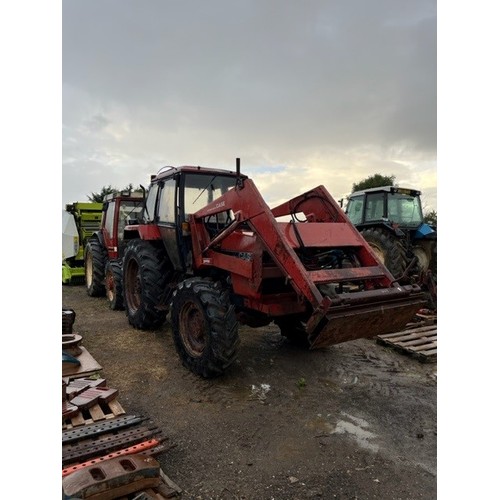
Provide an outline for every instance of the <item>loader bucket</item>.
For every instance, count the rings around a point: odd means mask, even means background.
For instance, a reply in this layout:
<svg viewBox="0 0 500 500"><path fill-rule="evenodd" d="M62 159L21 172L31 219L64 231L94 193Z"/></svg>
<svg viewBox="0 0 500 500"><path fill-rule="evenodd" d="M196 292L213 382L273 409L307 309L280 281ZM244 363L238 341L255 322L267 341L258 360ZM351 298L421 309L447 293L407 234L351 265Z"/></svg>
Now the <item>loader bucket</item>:
<svg viewBox="0 0 500 500"><path fill-rule="evenodd" d="M350 297L341 303L331 305L326 311L319 309L315 312L307 324L306 329L309 334L310 349L316 349L360 338L370 338L378 335L400 331L411 321L417 311L426 304L425 295L421 293L411 293L411 286L362 293L361 297Z"/></svg>

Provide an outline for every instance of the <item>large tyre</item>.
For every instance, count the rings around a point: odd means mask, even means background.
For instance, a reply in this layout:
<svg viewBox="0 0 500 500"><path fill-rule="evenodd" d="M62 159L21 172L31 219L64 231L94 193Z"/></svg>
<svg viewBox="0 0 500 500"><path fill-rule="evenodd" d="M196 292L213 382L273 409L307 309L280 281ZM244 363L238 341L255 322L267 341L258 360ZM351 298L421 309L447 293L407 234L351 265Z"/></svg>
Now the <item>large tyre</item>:
<svg viewBox="0 0 500 500"><path fill-rule="evenodd" d="M418 265L420 272L424 273L430 270L436 277L437 271L437 242L434 240L417 240L413 245L412 250L414 254L418 259Z"/></svg>
<svg viewBox="0 0 500 500"><path fill-rule="evenodd" d="M396 279L402 276L408 264L406 256L406 252L401 238L381 228L369 228L360 232L364 238L369 244L379 259Z"/></svg>
<svg viewBox="0 0 500 500"><path fill-rule="evenodd" d="M85 283L88 295L92 297L105 296L105 288L104 281L105 267L107 259L106 249L101 244L97 238L91 238L87 243L85 248L84 255Z"/></svg>
<svg viewBox="0 0 500 500"><path fill-rule="evenodd" d="M308 349L310 345L305 327L305 322L300 319L302 318L295 316L287 316L275 319L275 323L280 329L281 335L287 338L291 344L302 349Z"/></svg>
<svg viewBox="0 0 500 500"><path fill-rule="evenodd" d="M211 378L222 374L235 360L239 343L238 324L234 306L230 304L229 293L219 282L201 278L191 278L179 283L172 300L171 317L173 338L175 346L184 366L196 374L206 378Z"/></svg>
<svg viewBox="0 0 500 500"><path fill-rule="evenodd" d="M154 246L149 242L137 239L128 244L124 253L123 264L123 293L126 312L130 324L135 328L143 330L156 329L164 323L168 312L166 308L159 308L160 301L169 281L170 269L168 258L163 250Z"/></svg>
<svg viewBox="0 0 500 500"><path fill-rule="evenodd" d="M111 310L121 310L125 309L124 304L123 291L122 272L121 261L108 261L105 270L105 282L106 296Z"/></svg>

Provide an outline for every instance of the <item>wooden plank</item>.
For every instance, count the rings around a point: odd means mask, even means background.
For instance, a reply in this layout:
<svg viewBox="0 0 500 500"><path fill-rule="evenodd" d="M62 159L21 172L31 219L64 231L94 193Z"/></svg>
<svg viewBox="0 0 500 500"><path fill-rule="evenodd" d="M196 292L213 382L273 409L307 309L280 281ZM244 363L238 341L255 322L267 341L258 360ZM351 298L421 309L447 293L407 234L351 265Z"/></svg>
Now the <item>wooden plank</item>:
<svg viewBox="0 0 500 500"><path fill-rule="evenodd" d="M377 343L393 348L401 353L410 355L422 362L435 361L437 358L437 325L423 326L409 329L389 334L380 335L376 337Z"/></svg>
<svg viewBox="0 0 500 500"><path fill-rule="evenodd" d="M387 339L391 339L396 338L399 336L404 337L411 334L416 334L426 332L437 332L437 330L436 326L427 326L429 327L414 328L393 333L380 335L379 338Z"/></svg>
<svg viewBox="0 0 500 500"><path fill-rule="evenodd" d="M88 409L88 410L91 415L93 422L105 419L106 417L104 413L99 404L96 404Z"/></svg>
<svg viewBox="0 0 500 500"><path fill-rule="evenodd" d="M71 417L71 422L72 426L80 426L85 424L85 421L81 412L79 414L72 418Z"/></svg>
<svg viewBox="0 0 500 500"><path fill-rule="evenodd" d="M413 350L418 352L423 351L427 351L431 348L437 348L437 344L433 343L432 344L428 344L414 347Z"/></svg>
<svg viewBox="0 0 500 500"><path fill-rule="evenodd" d="M437 348L429 350L426 354L430 356L435 355L437 355Z"/></svg>
<svg viewBox="0 0 500 500"><path fill-rule="evenodd" d="M390 339L385 339L381 338L380 341L385 343L392 344L396 344L405 342L418 341L422 339L426 339L430 338L428 336L416 335L404 335L406 336L401 336Z"/></svg>
<svg viewBox="0 0 500 500"><path fill-rule="evenodd" d="M433 336L432 338L428 337L419 338L415 339L405 340L394 342L394 344L406 347L416 346L433 343L437 340L437 336Z"/></svg>
<svg viewBox="0 0 500 500"><path fill-rule="evenodd" d="M108 401L108 405L114 416L117 416L125 413L125 411L120 404L116 399L109 402Z"/></svg>
<svg viewBox="0 0 500 500"><path fill-rule="evenodd" d="M86 425L107 419L112 419L118 416L126 413L120 403L116 400L113 400L108 403L100 402L97 404L86 410L81 411L75 416L70 419L72 420L67 419L63 422L62 429L67 430L74 427Z"/></svg>

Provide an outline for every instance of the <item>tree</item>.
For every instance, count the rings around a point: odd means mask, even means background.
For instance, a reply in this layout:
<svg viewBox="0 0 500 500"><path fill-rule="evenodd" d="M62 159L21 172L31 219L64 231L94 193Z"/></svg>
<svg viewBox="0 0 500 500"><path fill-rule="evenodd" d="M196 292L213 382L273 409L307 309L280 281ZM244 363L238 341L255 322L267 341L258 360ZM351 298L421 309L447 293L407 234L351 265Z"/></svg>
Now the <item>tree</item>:
<svg viewBox="0 0 500 500"><path fill-rule="evenodd" d="M431 226L436 227L437 227L437 211L435 210L430 210L432 211L425 212L424 215L424 222L425 222Z"/></svg>
<svg viewBox="0 0 500 500"><path fill-rule="evenodd" d="M354 192L366 189L385 186L390 186L395 185L395 175L388 176L384 176L378 173L373 175L366 178L358 183L354 183L352 186L352 192Z"/></svg>
<svg viewBox="0 0 500 500"><path fill-rule="evenodd" d="M123 191L128 192L126 191L135 192L142 192L142 188L138 187L133 187L132 183L129 183L124 189L120 190L115 188L110 185L102 187L99 193L92 192L91 195L87 195L88 200L92 202L96 202L100 203L104 202L105 197L110 194L117 194Z"/></svg>
<svg viewBox="0 0 500 500"><path fill-rule="evenodd" d="M102 203L107 195L112 194L117 192L119 191L115 188L111 187L111 185L101 187L101 191L98 193L92 192L91 195L87 195L88 200L92 202Z"/></svg>

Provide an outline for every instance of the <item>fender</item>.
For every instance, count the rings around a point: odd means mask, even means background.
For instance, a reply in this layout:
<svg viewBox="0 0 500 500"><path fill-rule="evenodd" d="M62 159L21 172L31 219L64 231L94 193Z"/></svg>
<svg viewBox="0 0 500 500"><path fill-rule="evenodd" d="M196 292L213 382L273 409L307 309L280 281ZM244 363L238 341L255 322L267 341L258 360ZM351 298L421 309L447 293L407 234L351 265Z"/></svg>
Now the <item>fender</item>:
<svg viewBox="0 0 500 500"><path fill-rule="evenodd" d="M437 239L437 232L429 225L425 223L422 223L415 232L414 239Z"/></svg>
<svg viewBox="0 0 500 500"><path fill-rule="evenodd" d="M124 240L129 240L138 237L143 240L161 240L161 237L158 226L155 224L138 224L136 225L129 225L124 228Z"/></svg>
<svg viewBox="0 0 500 500"><path fill-rule="evenodd" d="M395 235L399 237L404 237L406 233L397 227L395 227L388 222L380 222L382 223L376 222L378 223L365 223L356 225L359 231L365 229L381 227L391 232Z"/></svg>

